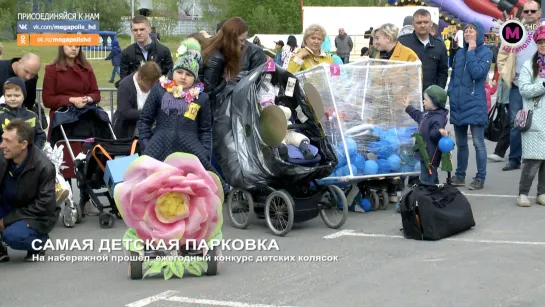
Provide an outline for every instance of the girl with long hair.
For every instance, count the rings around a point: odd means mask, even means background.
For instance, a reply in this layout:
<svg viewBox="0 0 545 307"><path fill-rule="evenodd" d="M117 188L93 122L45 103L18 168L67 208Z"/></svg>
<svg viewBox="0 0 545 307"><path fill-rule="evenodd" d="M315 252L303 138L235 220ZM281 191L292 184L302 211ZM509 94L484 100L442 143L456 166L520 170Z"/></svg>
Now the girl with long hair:
<svg viewBox="0 0 545 307"><path fill-rule="evenodd" d="M285 70L288 67L291 57L298 52L299 48L297 44L297 40L295 36L291 35L290 34L287 41L286 46L283 47L282 54L282 66Z"/></svg>

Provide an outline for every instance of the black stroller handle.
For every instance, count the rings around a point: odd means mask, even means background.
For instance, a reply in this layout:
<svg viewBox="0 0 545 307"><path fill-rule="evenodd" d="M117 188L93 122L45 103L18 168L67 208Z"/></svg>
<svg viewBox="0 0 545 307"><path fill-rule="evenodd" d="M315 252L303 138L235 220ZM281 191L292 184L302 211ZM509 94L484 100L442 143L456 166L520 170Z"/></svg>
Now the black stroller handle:
<svg viewBox="0 0 545 307"><path fill-rule="evenodd" d="M300 124L291 124L287 126L288 130L303 129L301 130L309 129L311 126L309 124L305 124L304 123Z"/></svg>

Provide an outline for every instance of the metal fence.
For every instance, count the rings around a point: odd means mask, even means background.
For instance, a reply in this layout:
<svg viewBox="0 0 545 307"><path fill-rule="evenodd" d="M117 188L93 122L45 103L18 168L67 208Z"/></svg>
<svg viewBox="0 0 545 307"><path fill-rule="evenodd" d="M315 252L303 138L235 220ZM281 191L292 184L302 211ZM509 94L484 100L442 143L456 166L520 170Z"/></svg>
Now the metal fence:
<svg viewBox="0 0 545 307"><path fill-rule="evenodd" d="M99 104L109 115L111 120L114 113L117 107L117 88L99 88L101 95L101 100ZM36 94L37 98L37 102L43 109L42 96L42 88L38 88ZM46 117L49 122L49 109L44 108ZM40 123L42 118L43 114L40 111L39 114Z"/></svg>

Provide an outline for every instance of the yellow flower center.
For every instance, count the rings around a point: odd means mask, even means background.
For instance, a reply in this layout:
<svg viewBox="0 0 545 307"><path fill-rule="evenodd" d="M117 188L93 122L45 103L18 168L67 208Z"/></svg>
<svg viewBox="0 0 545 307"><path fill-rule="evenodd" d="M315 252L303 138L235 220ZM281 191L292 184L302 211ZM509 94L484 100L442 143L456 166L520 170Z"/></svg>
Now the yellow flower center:
<svg viewBox="0 0 545 307"><path fill-rule="evenodd" d="M157 198L156 205L158 211L163 217L168 218L173 218L182 215L186 213L188 209L188 205L186 199L183 194L175 192L168 192Z"/></svg>

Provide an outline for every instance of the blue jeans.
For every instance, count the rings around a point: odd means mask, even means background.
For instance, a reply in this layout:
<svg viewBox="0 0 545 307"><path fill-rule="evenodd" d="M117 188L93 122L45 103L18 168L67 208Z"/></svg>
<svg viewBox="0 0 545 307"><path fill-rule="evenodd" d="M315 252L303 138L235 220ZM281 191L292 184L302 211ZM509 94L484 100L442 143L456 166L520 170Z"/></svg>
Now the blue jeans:
<svg viewBox="0 0 545 307"><path fill-rule="evenodd" d="M518 129L514 128L514 120L517 112L523 109L523 104L521 95L518 86L512 85L509 95L509 104L510 126L510 144L509 163L516 165L521 165L522 150L521 137L521 133Z"/></svg>
<svg viewBox="0 0 545 307"><path fill-rule="evenodd" d="M119 77L120 75L120 66L114 66L112 72L111 79L109 79L113 81L115 79L116 73Z"/></svg>
<svg viewBox="0 0 545 307"><path fill-rule="evenodd" d="M20 220L5 228L4 232L0 234L3 241L11 248L15 250L22 250L32 252L34 252L33 243L36 240L40 240L34 244L35 247L43 246L48 238L49 237L45 234L40 233L28 226L27 222L24 220ZM2 218L8 214L12 209L4 206L0 205L0 218Z"/></svg>
<svg viewBox="0 0 545 307"><path fill-rule="evenodd" d="M345 56L341 57L341 61L342 60L344 64L349 64L349 60L350 56L348 55L349 56Z"/></svg>
<svg viewBox="0 0 545 307"><path fill-rule="evenodd" d="M465 180L469 157L468 140L468 125L456 126L454 126L457 150L457 164L455 176L461 180ZM484 183L486 177L487 157L486 148L484 140L484 134L485 126L478 126L470 125L474 147L476 152L477 172L476 178L481 180Z"/></svg>
<svg viewBox="0 0 545 307"><path fill-rule="evenodd" d="M437 169L436 167L432 167L432 174L429 174L429 170L426 166L424 162L425 161L420 161L421 166L420 181L423 184L428 185L432 185L439 184Z"/></svg>

